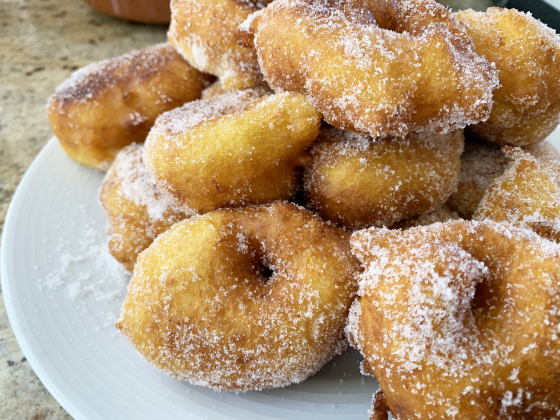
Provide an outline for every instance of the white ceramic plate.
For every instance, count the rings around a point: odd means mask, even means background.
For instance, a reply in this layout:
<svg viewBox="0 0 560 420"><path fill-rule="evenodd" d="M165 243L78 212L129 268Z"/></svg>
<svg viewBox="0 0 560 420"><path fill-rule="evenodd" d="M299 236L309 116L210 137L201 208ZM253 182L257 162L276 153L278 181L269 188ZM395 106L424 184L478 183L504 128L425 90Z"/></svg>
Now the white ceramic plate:
<svg viewBox="0 0 560 420"><path fill-rule="evenodd" d="M98 201L98 191L104 175L71 161L60 148L56 139L52 139L35 159L18 188L9 209L2 240L2 289L9 318L18 342L32 367L48 390L75 420L160 419L346 419L366 420L372 394L378 385L373 378L363 378L359 372L359 354L351 349L335 359L316 375L300 384L281 389L240 394L219 393L172 379L142 360L126 339L119 335L113 325L125 296L128 277L108 254L106 242L106 217Z"/></svg>
<svg viewBox="0 0 560 420"><path fill-rule="evenodd" d="M140 358L128 341L118 334L113 325L125 295L128 277L107 253L105 229L107 220L98 202L98 192L103 175L71 161L60 148L56 140L52 139L37 157L25 175L15 194L7 215L1 248L2 288L9 318L17 339L29 362L43 383L58 401L76 420L161 419L346 419L366 420L372 394L378 385L373 378L363 378L358 371L359 354L351 350L335 359L316 375L300 384L277 390L240 394L218 393L175 380L161 373ZM560 150L560 129L548 139Z"/></svg>

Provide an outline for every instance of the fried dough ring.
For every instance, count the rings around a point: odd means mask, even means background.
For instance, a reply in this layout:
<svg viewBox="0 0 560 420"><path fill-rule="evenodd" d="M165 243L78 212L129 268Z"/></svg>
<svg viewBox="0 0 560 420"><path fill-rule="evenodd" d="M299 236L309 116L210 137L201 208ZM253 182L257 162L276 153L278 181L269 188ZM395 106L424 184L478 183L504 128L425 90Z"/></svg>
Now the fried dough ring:
<svg viewBox="0 0 560 420"><path fill-rule="evenodd" d="M482 199L493 182L503 174L507 167L509 160L497 144L482 142L466 135L465 140L465 149L461 157L461 166L459 180L456 191L450 197L447 204L463 218L470 220L476 211ZM549 157L560 161L560 153L548 140L540 143L533 143L521 148L535 157Z"/></svg>
<svg viewBox="0 0 560 420"><path fill-rule="evenodd" d="M185 103L199 98L203 89L214 79L210 76L202 74L192 67L168 44L161 44L90 65L77 71L66 81L60 85L49 99L47 107L51 127L65 152L73 159L82 164L96 169L107 170L118 152L128 144L143 142L157 117L161 114Z"/></svg>
<svg viewBox="0 0 560 420"><path fill-rule="evenodd" d="M220 78L225 90L245 89L250 88L262 83L262 76L260 72L255 51L251 48L239 45L236 39L237 27L252 13L264 7L267 1L257 0L171 0L172 19L168 34L169 40L192 66L203 72L212 74Z"/></svg>
<svg viewBox="0 0 560 420"><path fill-rule="evenodd" d="M365 266L359 281L359 297L352 306L347 330L351 344L358 347L366 359L364 371L373 373L379 382L389 408L395 419L549 419L556 416L560 406L560 345L558 338L560 327L560 246L539 237L532 232L493 222L456 221L403 231L372 229L356 232L351 241L353 251Z"/></svg>
<svg viewBox="0 0 560 420"><path fill-rule="evenodd" d="M469 131L480 138L503 145L521 146L544 140L555 128L560 121L560 37L550 28L530 15L513 9L489 8L486 13L469 10L457 13L456 17L465 22L468 33L473 38L477 53L495 63L499 72L500 87L494 91L492 113L487 121L469 127Z"/></svg>
<svg viewBox="0 0 560 420"><path fill-rule="evenodd" d="M447 132L484 120L489 116L492 104L492 91L498 84L496 72L485 59L476 54L471 40L462 26L446 8L431 0L394 0L341 2L326 0L276 0L265 9L254 14L245 25L254 35L254 43L265 79L275 91L293 91L306 92L314 105L328 122L336 127L376 137L390 135L401 136L418 131Z"/></svg>
<svg viewBox="0 0 560 420"><path fill-rule="evenodd" d="M143 162L143 146L133 143L120 151L104 179L100 193L100 201L107 214L109 222L109 250L112 256L123 265L126 270L132 271L139 254L151 244L156 237L167 230L174 224L193 214L192 210L179 208L172 198L158 189L150 178Z"/></svg>
<svg viewBox="0 0 560 420"><path fill-rule="evenodd" d="M298 189L298 167L307 165L310 160L305 151L318 135L321 117L304 95L297 93L284 93L257 98L260 94L251 89L218 96L208 100L189 103L158 118L146 142L144 160L158 187L169 192L181 203L202 213L223 207L235 207L251 204L263 204L279 199L291 199Z"/></svg>
<svg viewBox="0 0 560 420"><path fill-rule="evenodd" d="M508 222L518 226L534 230L538 234L552 241L560 242L560 161L550 158L536 158L518 148L504 147L504 151L512 162L501 177L497 179L489 188L482 200L473 218L477 220L489 219L502 222Z"/></svg>
<svg viewBox="0 0 560 420"><path fill-rule="evenodd" d="M351 230L373 226L390 226L395 222L431 211L445 202L456 186L459 174L459 159L463 149L463 139L462 130L442 135L411 134L405 138L393 138L375 139L325 126L310 151L313 161L304 171L304 184L306 203L323 218Z"/></svg>
<svg viewBox="0 0 560 420"><path fill-rule="evenodd" d="M143 357L160 369L177 378L218 390L245 391L280 387L299 382L318 371L326 362L345 348L344 324L357 287L353 276L358 264L350 252L348 234L327 224L309 212L290 203L277 202L272 205L232 210L220 210L179 223L162 235L139 257L117 327L126 335Z"/></svg>

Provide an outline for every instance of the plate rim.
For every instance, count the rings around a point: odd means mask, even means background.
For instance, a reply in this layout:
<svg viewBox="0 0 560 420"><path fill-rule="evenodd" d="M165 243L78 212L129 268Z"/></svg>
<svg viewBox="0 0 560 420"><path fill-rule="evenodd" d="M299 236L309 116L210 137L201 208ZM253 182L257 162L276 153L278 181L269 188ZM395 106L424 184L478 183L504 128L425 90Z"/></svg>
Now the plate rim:
<svg viewBox="0 0 560 420"><path fill-rule="evenodd" d="M9 222L17 217L16 212L21 206L25 191L33 179L33 175L38 171L41 163L52 149L58 145L58 141L55 137L51 137L36 156L22 177L10 202L3 226L2 238L0 244L0 283L2 290L3 299L10 326L21 350L33 371L46 389L52 396L67 412L74 420L86 420L75 406L49 377L39 358L28 341L22 325L16 313L16 309L13 303L13 298L8 279L10 277L8 263L12 249L9 245L14 242L16 234L14 223Z"/></svg>

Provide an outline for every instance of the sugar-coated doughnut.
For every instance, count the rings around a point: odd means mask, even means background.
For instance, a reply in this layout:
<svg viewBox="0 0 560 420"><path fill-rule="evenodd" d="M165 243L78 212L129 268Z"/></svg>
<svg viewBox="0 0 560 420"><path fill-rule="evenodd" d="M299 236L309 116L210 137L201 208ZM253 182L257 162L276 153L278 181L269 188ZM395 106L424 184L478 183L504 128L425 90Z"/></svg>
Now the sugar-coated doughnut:
<svg viewBox="0 0 560 420"><path fill-rule="evenodd" d="M553 241L560 242L560 161L549 157L537 158L519 148L504 147L504 152L512 161L501 177L497 178L493 184L489 187L473 217L474 219L481 220L488 218L492 220L511 223L515 225L533 230L542 236Z"/></svg>
<svg viewBox="0 0 560 420"><path fill-rule="evenodd" d="M167 230L174 224L193 214L192 210L181 208L174 202L173 198L158 189L150 178L143 162L143 145L133 143L120 151L104 179L100 193L100 201L107 214L109 223L109 250L112 256L123 265L126 270L132 271L139 254L150 245L157 236Z"/></svg>
<svg viewBox="0 0 560 420"><path fill-rule="evenodd" d="M487 119L492 106L492 92L498 85L497 73L488 61L475 53L472 41L459 21L453 17L450 11L433 0L359 0L350 2L323 0L276 0L266 8L252 15L243 26L254 34L254 43L265 79L275 91L292 91L305 92L327 121L336 127L376 137L391 135L402 136L416 131L448 132Z"/></svg>
<svg viewBox="0 0 560 420"><path fill-rule="evenodd" d="M299 179L298 168L307 165L311 159L305 152L318 135L321 117L303 94L289 92L261 97L263 89L232 92L206 100L196 101L162 115L156 122L146 142L144 160L158 187L169 192L181 203L202 213L226 206L235 207L250 204L263 204L279 199L290 199L296 194Z"/></svg>
<svg viewBox="0 0 560 420"><path fill-rule="evenodd" d="M513 9L489 8L487 12L463 11L455 15L464 22L469 35L473 38L477 53L494 62L499 72L500 87L494 91L492 113L487 121L468 127L471 133L483 139L505 145L521 146L544 140L560 122L560 38L555 31L530 15Z"/></svg>
<svg viewBox="0 0 560 420"><path fill-rule="evenodd" d="M106 171L118 152L127 145L134 142L140 143L144 141L157 116L185 103L199 98L203 89L214 79L210 75L204 75L192 67L168 44L161 44L90 65L75 72L70 78L60 85L49 99L47 107L51 127L65 152L73 159L87 166Z"/></svg>
<svg viewBox="0 0 560 420"><path fill-rule="evenodd" d="M373 228L354 233L351 242L353 252L362 262L364 270L359 279L359 297L352 306L347 330L351 344L359 348L365 358L363 372L375 374L385 398L377 396L372 419L384 419L383 404L395 418L410 420L439 419L556 419L560 410L560 267L560 246L529 231L490 221L453 221L403 231Z"/></svg>
<svg viewBox="0 0 560 420"><path fill-rule="evenodd" d="M318 371L326 362L345 348L344 325L356 288L354 273L359 266L350 252L349 235L293 204L277 202L272 205L231 210L218 210L180 222L163 234L139 257L117 327L126 335L143 357L160 369L177 378L218 390L245 391L280 387L299 382Z"/></svg>
<svg viewBox="0 0 560 420"><path fill-rule="evenodd" d="M403 138L391 137L377 139L325 126L310 150L313 163L304 169L304 181L305 197L309 207L315 211L323 218L351 230L374 226L390 226L395 222L431 211L445 202L456 186L460 171L459 161L463 148L463 137L462 130L446 134L411 134Z"/></svg>
<svg viewBox="0 0 560 420"><path fill-rule="evenodd" d="M172 19L168 35L169 40L192 66L203 72L219 77L225 90L243 89L250 88L262 83L262 76L259 68L255 51L251 48L240 45L237 41L236 36L238 26L252 13L265 6L268 1L256 0L171 0Z"/></svg>
<svg viewBox="0 0 560 420"><path fill-rule="evenodd" d="M479 141L469 136L465 136L465 149L460 159L461 165L459 180L456 191L452 194L447 203L452 210L457 212L461 217L468 220L472 218L486 192L495 180L503 174L507 167L509 160L497 144ZM560 161L560 152L547 140L540 143L533 143L521 148L535 157L549 157Z"/></svg>

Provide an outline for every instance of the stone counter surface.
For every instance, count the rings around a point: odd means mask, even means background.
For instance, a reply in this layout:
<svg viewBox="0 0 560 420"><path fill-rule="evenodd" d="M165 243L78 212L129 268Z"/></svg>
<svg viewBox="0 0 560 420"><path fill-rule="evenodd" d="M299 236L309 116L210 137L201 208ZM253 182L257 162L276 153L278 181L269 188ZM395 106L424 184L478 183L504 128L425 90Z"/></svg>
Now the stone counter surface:
<svg viewBox="0 0 560 420"><path fill-rule="evenodd" d="M165 41L166 27L135 24L113 19L98 13L79 0L0 0L0 235L10 201L20 180L34 158L52 135L45 110L46 101L57 85L70 76L73 71L88 64L161 42ZM42 385L27 362L15 339L8 320L3 301L0 297L0 420L67 420L71 418Z"/></svg>

